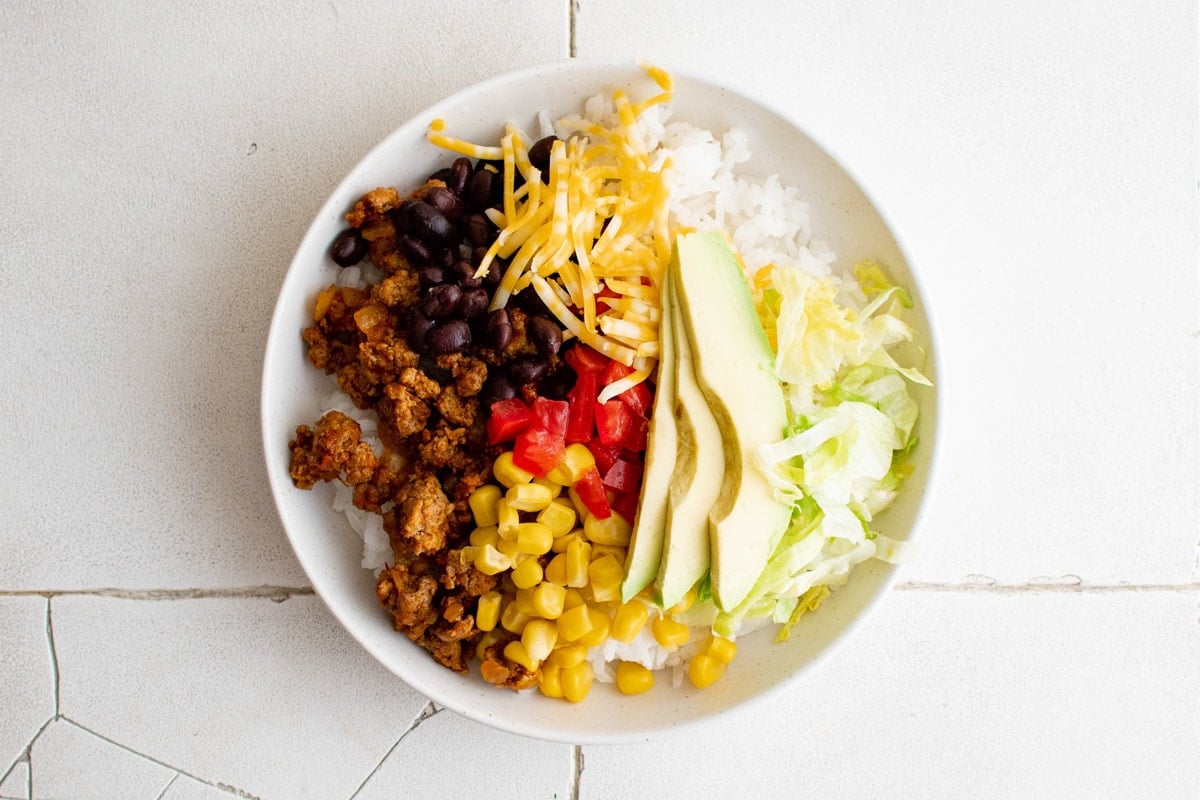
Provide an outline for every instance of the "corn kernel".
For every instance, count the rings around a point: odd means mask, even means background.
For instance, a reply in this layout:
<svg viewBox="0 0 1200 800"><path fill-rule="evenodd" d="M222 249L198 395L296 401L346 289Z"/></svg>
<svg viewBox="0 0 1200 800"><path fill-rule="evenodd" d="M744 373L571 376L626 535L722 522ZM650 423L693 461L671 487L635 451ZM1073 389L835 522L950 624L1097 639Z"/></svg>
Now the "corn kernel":
<svg viewBox="0 0 1200 800"><path fill-rule="evenodd" d="M533 589L532 604L536 613L543 618L553 620L558 618L563 613L566 590L560 585L548 582L542 582Z"/></svg>
<svg viewBox="0 0 1200 800"><path fill-rule="evenodd" d="M553 535L547 526L539 522L519 523L516 540L518 551L532 555L540 555L550 552L553 541Z"/></svg>
<svg viewBox="0 0 1200 800"><path fill-rule="evenodd" d="M552 499L559 497L564 486L552 480L548 477L535 477L531 483L542 486L550 490Z"/></svg>
<svg viewBox="0 0 1200 800"><path fill-rule="evenodd" d="M505 647L503 651L505 657L531 671L536 670L538 665L537 662L531 659L522 641L515 640L508 643Z"/></svg>
<svg viewBox="0 0 1200 800"><path fill-rule="evenodd" d="M564 609L570 609L585 604L585 599L582 593L579 589L567 587L565 591L564 605Z"/></svg>
<svg viewBox="0 0 1200 800"><path fill-rule="evenodd" d="M701 653L692 657L688 664L688 676L695 687L702 689L711 685L724 674L725 664L705 653Z"/></svg>
<svg viewBox="0 0 1200 800"><path fill-rule="evenodd" d="M554 623L543 619L535 619L528 622L522 631L521 640L531 661L539 663L551 653L558 637L558 632Z"/></svg>
<svg viewBox="0 0 1200 800"><path fill-rule="evenodd" d="M613 556L619 563L626 564L628 549L624 547L612 545L592 544L592 557L593 561L602 556L607 555Z"/></svg>
<svg viewBox="0 0 1200 800"><path fill-rule="evenodd" d="M588 467L595 465L595 459L590 450L583 443L574 443L567 446L562 459L555 469L559 471L553 479L565 485L572 485L577 482ZM566 480L557 480L562 477Z"/></svg>
<svg viewBox="0 0 1200 800"><path fill-rule="evenodd" d="M589 609L586 604L582 604L566 610L557 618L557 627L561 638L567 641L576 641L591 631L593 624Z"/></svg>
<svg viewBox="0 0 1200 800"><path fill-rule="evenodd" d="M583 528L585 537L592 542L599 544L627 547L630 541L632 530L631 526L618 513L614 512L601 521L588 513L584 518Z"/></svg>
<svg viewBox="0 0 1200 800"><path fill-rule="evenodd" d="M583 502L575 488L572 485L568 490L568 497L579 518L582 519L588 512L587 506Z"/></svg>
<svg viewBox="0 0 1200 800"><path fill-rule="evenodd" d="M471 546L481 547L486 544L491 544L494 548L499 539L497 527L493 526L475 528L471 533L469 538Z"/></svg>
<svg viewBox="0 0 1200 800"><path fill-rule="evenodd" d="M504 604L501 614L500 621L501 626L506 630L515 634L519 634L523 631L524 627L534 616L520 611L515 601Z"/></svg>
<svg viewBox="0 0 1200 800"><path fill-rule="evenodd" d="M553 698L562 698L563 694L561 680L561 670L559 666L555 665L542 665L542 679L538 690L545 696Z"/></svg>
<svg viewBox="0 0 1200 800"><path fill-rule="evenodd" d="M553 491L545 486L534 483L516 484L506 492L505 497L507 504L518 511L537 512L546 508L556 495Z"/></svg>
<svg viewBox="0 0 1200 800"><path fill-rule="evenodd" d="M707 654L718 661L727 664L731 662L736 655L737 649L737 645L733 640L718 636L713 636L707 647Z"/></svg>
<svg viewBox="0 0 1200 800"><path fill-rule="evenodd" d="M485 545L480 547L474 559L474 565L481 572L488 575L495 575L510 568L512 564L512 558L491 545Z"/></svg>
<svg viewBox="0 0 1200 800"><path fill-rule="evenodd" d="M485 654L485 650L499 641L501 637L496 632L491 631L485 633L478 641L475 648L475 655L478 660L482 660Z"/></svg>
<svg viewBox="0 0 1200 800"><path fill-rule="evenodd" d="M629 643L642 631L648 619L649 611L646 605L637 599L633 599L629 602L621 605L615 613L611 629L611 637L623 643Z"/></svg>
<svg viewBox="0 0 1200 800"><path fill-rule="evenodd" d="M536 586L541 582L543 575L543 569L535 558L527 558L513 568L511 575L514 583L519 589L527 589Z"/></svg>
<svg viewBox="0 0 1200 800"><path fill-rule="evenodd" d="M501 496L501 489L492 483L478 488L468 497L468 505L471 511L476 525L482 528L497 525L496 505Z"/></svg>
<svg viewBox="0 0 1200 800"><path fill-rule="evenodd" d="M608 639L611 626L611 620L609 616L603 609L592 606L585 606L588 610L588 615L591 622L591 629L576 639L579 643L590 648L601 645Z"/></svg>
<svg viewBox="0 0 1200 800"><path fill-rule="evenodd" d="M475 618L477 627L481 630L486 632L494 629L499 619L502 597L498 591L488 591L478 599Z"/></svg>
<svg viewBox="0 0 1200 800"><path fill-rule="evenodd" d="M508 503L507 498L501 498L497 503L497 530L500 537L504 539L511 539L515 538L518 526L520 522L518 511Z"/></svg>
<svg viewBox="0 0 1200 800"><path fill-rule="evenodd" d="M560 670L560 679L564 696L570 702L577 703L583 700L591 689L594 677L594 672L590 662L585 661L575 666Z"/></svg>
<svg viewBox="0 0 1200 800"><path fill-rule="evenodd" d="M618 587L623 580L625 575L623 566L611 555L605 555L590 562L588 571L590 582L593 588L598 585L609 587Z"/></svg>
<svg viewBox="0 0 1200 800"><path fill-rule="evenodd" d="M493 473L499 483L508 489L519 484L529 483L533 478L532 474L514 465L511 452L504 452L493 462Z"/></svg>
<svg viewBox="0 0 1200 800"><path fill-rule="evenodd" d="M560 586L565 586L567 578L566 565L566 553L561 553L554 556L548 563L544 571L544 580Z"/></svg>
<svg viewBox="0 0 1200 800"><path fill-rule="evenodd" d="M588 650L585 646L578 644L566 644L557 646L547 659L547 664L551 664L555 666L564 668L571 667L583 662L586 659Z"/></svg>
<svg viewBox="0 0 1200 800"><path fill-rule="evenodd" d="M536 612L532 603L532 588L518 588L515 592L511 600L512 604L522 613L531 616L535 616Z"/></svg>
<svg viewBox="0 0 1200 800"><path fill-rule="evenodd" d="M556 536L552 542L551 551L555 553L565 553L571 541L579 540L583 540L582 529L577 528L564 535Z"/></svg>
<svg viewBox="0 0 1200 800"><path fill-rule="evenodd" d="M566 551L567 561L567 586L574 588L580 588L586 586L588 581L588 571L591 547L586 541L578 540L569 545Z"/></svg>
<svg viewBox="0 0 1200 800"><path fill-rule="evenodd" d="M696 598L696 592L694 586L675 604L665 611L669 614L681 613L690 609L695 602Z"/></svg>
<svg viewBox="0 0 1200 800"><path fill-rule="evenodd" d="M510 560L510 567L516 563L518 555L520 551L515 537L511 539L500 537L494 548Z"/></svg>
<svg viewBox="0 0 1200 800"><path fill-rule="evenodd" d="M650 689L654 683L654 677L652 672L644 666L636 662L628 661L621 661L616 667L616 683L620 692L626 695L634 695L642 693Z"/></svg>
<svg viewBox="0 0 1200 800"><path fill-rule="evenodd" d="M658 617L650 624L655 639L663 648L676 649L687 642L690 636L689 627L665 617Z"/></svg>
<svg viewBox="0 0 1200 800"><path fill-rule="evenodd" d="M572 482L569 474L564 466L560 463L546 473L545 480L549 481L561 487L569 486Z"/></svg>
<svg viewBox="0 0 1200 800"><path fill-rule="evenodd" d="M554 537L561 537L568 534L573 530L576 520L575 510L567 504L552 502L539 512L537 521L549 528Z"/></svg>

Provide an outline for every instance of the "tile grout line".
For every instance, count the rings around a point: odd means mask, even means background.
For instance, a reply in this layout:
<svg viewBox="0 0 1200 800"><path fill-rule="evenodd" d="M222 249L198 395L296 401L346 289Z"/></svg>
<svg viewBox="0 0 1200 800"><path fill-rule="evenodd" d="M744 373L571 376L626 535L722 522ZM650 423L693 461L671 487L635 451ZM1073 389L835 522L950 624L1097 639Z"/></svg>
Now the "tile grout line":
<svg viewBox="0 0 1200 800"><path fill-rule="evenodd" d="M581 780L584 767L584 757L582 745L575 745L573 750L574 770L571 791L571 800L580 800L581 792Z"/></svg>
<svg viewBox="0 0 1200 800"><path fill-rule="evenodd" d="M567 0L569 16L568 17L568 54L570 58L577 58L577 20L579 12L579 0Z"/></svg>
<svg viewBox="0 0 1200 800"><path fill-rule="evenodd" d="M155 800L161 800L166 794L174 783L181 777L181 773L176 772L176 773L164 788Z"/></svg>
<svg viewBox="0 0 1200 800"><path fill-rule="evenodd" d="M213 783L146 754L137 751L97 732L68 717L61 715L58 718L101 740L132 754L178 774L172 782L182 775L210 787L241 797L259 800L256 796L225 784Z"/></svg>
<svg viewBox="0 0 1200 800"><path fill-rule="evenodd" d="M410 725L387 751L381 759L350 796L349 800L355 800L370 780L379 770L406 737L422 723L427 719L438 713L440 709L430 700Z"/></svg>
<svg viewBox="0 0 1200 800"><path fill-rule="evenodd" d="M56 718L60 715L61 711L60 689L61 681L59 661L57 655L52 616L52 598L47 598L46 607L46 626L48 643L52 664L54 696L54 713Z"/></svg>

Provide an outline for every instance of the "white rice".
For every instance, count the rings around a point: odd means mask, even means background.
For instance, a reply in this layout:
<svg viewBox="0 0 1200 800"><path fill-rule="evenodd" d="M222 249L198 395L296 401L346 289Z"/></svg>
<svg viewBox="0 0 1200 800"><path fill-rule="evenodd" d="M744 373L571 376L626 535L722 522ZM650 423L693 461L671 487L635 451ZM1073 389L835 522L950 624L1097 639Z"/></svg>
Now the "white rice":
<svg viewBox="0 0 1200 800"><path fill-rule="evenodd" d="M796 187L783 184L776 173L761 179L742 174L739 168L752 157L747 134L735 126L717 136L686 122L672 121L670 106L650 106L638 120L642 138L660 164L669 155L674 165L669 177L671 224L703 230L722 229L728 233L751 274L767 264L800 269L815 276L832 276L835 255L825 243L813 237L809 208ZM658 645L648 624L630 644L611 639L588 654L598 681L614 682L616 661L635 661L651 669L670 669L672 686L682 686L687 662L702 643L707 626L697 626L689 643L672 652ZM337 481L332 508L344 514L363 543L362 566L378 575L393 556L380 515L360 510L353 503L353 490ZM585 102L584 119L570 118L553 123L544 111L537 116L540 137L553 133L566 138L585 121L611 126L617 120L610 96L596 95ZM362 439L382 454L374 413L357 409L345 394L336 390L322 405L321 412L337 410L356 420L362 428ZM364 288L384 277L380 271L366 263L339 271L337 285ZM834 275L845 291L854 292L857 284L841 275Z"/></svg>

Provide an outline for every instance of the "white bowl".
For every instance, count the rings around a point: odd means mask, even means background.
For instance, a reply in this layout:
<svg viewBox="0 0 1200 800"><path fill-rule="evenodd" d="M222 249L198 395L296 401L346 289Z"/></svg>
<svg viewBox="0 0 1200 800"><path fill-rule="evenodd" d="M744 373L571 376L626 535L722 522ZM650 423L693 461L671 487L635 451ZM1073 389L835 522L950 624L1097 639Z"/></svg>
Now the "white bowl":
<svg viewBox="0 0 1200 800"><path fill-rule="evenodd" d="M535 131L536 113L544 108L552 117L581 112L584 99L624 85L636 99L656 90L636 64L575 59L532 67L490 79L453 95L407 122L364 157L326 201L299 247L280 292L265 352L261 408L265 453L272 492L287 535L316 592L346 629L375 657L404 682L442 706L496 728L536 738L578 744L634 742L702 725L759 703L821 664L867 617L895 580L897 568L874 560L857 566L847 585L833 592L817 613L805 616L786 643L774 644L772 632L762 631L739 638L739 654L722 679L706 690L674 689L662 675L649 693L626 698L610 684L597 683L583 703L576 704L495 688L476 674L464 677L436 664L427 653L393 630L388 616L375 601L373 575L360 567L362 543L341 515L331 510L332 487L325 484L301 492L290 481L288 441L297 425L317 419L319 403L335 385L307 363L300 336L317 290L333 281L338 269L327 256L330 242L345 225L343 215L364 192L385 184L407 191L452 157L428 143L424 135L433 118L446 118L448 132L476 142L497 142L506 119ZM871 257L888 266L895 279L912 290L915 302L910 319L928 352L927 372L937 385L931 330L921 302L921 291L898 240L877 207L842 165L784 114L738 92L672 70L675 80L674 117L721 133L734 124L748 132L753 158L742 170L761 177L775 171L810 201L815 235L830 244L842 265ZM880 518L879 527L893 537L910 539L920 520L936 442L936 391L917 388L920 407L918 463L896 504Z"/></svg>

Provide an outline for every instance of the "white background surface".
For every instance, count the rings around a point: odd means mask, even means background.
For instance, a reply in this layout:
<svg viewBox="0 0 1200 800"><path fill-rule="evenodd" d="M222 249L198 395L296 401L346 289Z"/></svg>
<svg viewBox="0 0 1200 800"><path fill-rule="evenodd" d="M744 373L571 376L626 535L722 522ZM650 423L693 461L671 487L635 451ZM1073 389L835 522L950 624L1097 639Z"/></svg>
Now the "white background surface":
<svg viewBox="0 0 1200 800"><path fill-rule="evenodd" d="M1192 798L1200 797L1200 492L1197 18L1196 3L756 3L533 0L529 2L340 2L75 3L18 1L0 4L0 301L8 378L0 387L0 798L180 799L454 797L600 798L697 796ZM339 179L377 140L431 101L504 69L571 55L636 57L715 76L785 109L849 165L887 209L910 247L940 334L947 441L918 562L860 636L758 718L732 718L699 735L622 748L578 748L505 736L432 707L364 654L311 594L274 514L262 471L257 412L259 368L274 295L308 221Z"/></svg>

